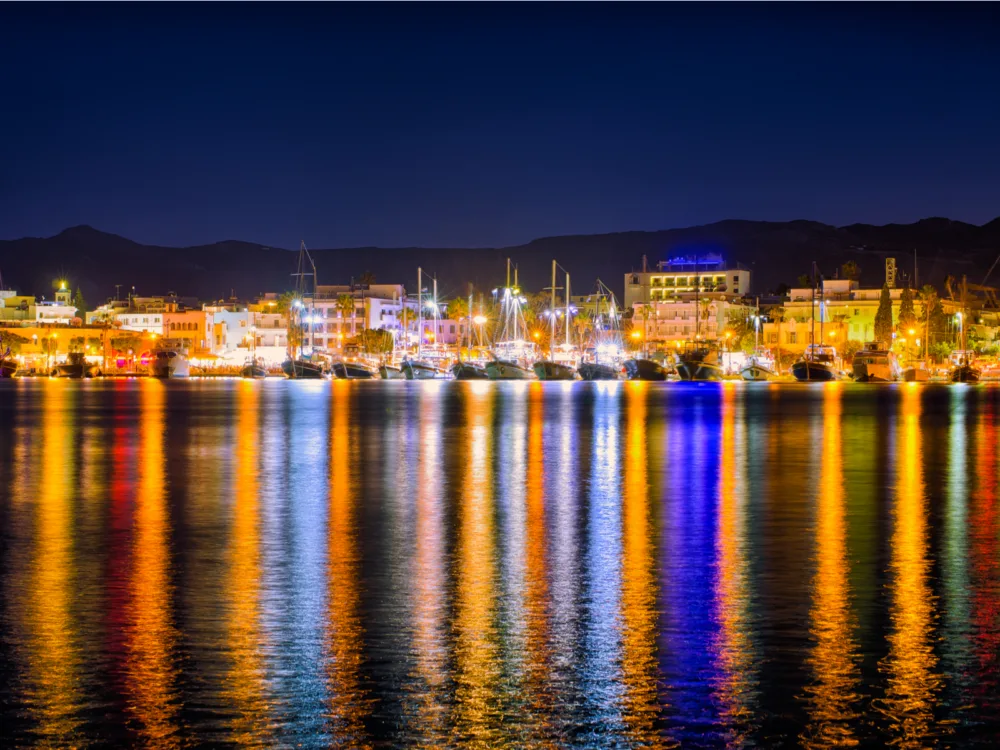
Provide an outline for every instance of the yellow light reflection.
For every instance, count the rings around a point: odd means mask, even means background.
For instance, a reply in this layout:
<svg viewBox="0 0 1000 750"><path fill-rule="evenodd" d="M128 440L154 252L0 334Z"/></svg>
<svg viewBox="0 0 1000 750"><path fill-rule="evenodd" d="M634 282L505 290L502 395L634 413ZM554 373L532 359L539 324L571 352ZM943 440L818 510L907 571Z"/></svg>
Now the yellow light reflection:
<svg viewBox="0 0 1000 750"><path fill-rule="evenodd" d="M164 412L166 387L155 378L142 381L140 395L139 475L135 508L132 564L126 645L128 655L126 665L129 710L138 721L138 732L145 745L160 747L179 747L175 691L176 668L172 656L177 634L171 619L170 605L172 588L170 580L169 525L165 497Z"/></svg>
<svg viewBox="0 0 1000 750"><path fill-rule="evenodd" d="M721 445L718 493L719 503L716 548L718 567L715 595L719 629L716 646L716 660L719 676L715 682L715 698L719 706L720 717L728 728L726 736L729 746L741 746L745 741L746 726L753 713L752 704L755 698L755 685L753 676L754 652L752 644L746 518L748 497L744 467L746 447L742 413L737 413L738 401L743 394L734 387L724 387L721 392Z"/></svg>
<svg viewBox="0 0 1000 750"><path fill-rule="evenodd" d="M361 690L360 669L362 658L363 635L359 612L360 600L358 581L360 556L355 518L356 496L351 472L358 459L359 447L351 420L351 385L349 381L336 380L331 384L330 463L328 542L328 621L327 644L329 655L327 673L329 688L329 707L333 733L339 740L352 747L370 747L370 741L364 730L364 718L368 710L366 696Z"/></svg>
<svg viewBox="0 0 1000 750"><path fill-rule="evenodd" d="M623 720L631 743L640 746L660 744L655 724L661 708L657 694L657 590L650 527L648 484L647 403L648 383L636 381L627 384L626 394L627 414L626 434L627 448L622 515L623 538L621 615L623 620L621 669L624 688Z"/></svg>
<svg viewBox="0 0 1000 750"><path fill-rule="evenodd" d="M239 714L230 722L230 740L245 745L266 743L269 707L266 695L265 668L262 655L263 641L261 630L261 560L259 522L259 484L258 479L260 390L257 382L243 381L237 389L233 522L229 555L231 600L229 604L228 643L232 662L227 679L226 698Z"/></svg>
<svg viewBox="0 0 1000 750"><path fill-rule="evenodd" d="M893 742L903 747L924 747L930 744L935 726L933 710L940 677L934 672L937 663L933 640L934 598L928 582L930 563L927 553L927 513L924 483L920 425L921 390L905 389L901 391L901 412L899 432L890 570L892 576L890 613L893 627L889 640L890 648L883 665L888 677L884 708L894 734Z"/></svg>
<svg viewBox="0 0 1000 750"><path fill-rule="evenodd" d="M30 619L25 628L28 636L28 695L38 725L36 730L45 743L61 745L74 743L74 733L80 722L76 715L80 699L81 666L72 607L72 590L75 566L73 554L71 488L75 459L72 431L72 397L66 384L50 380L44 385L43 402L42 449L39 453L36 538L33 544L34 557L31 564Z"/></svg>
<svg viewBox="0 0 1000 750"><path fill-rule="evenodd" d="M467 392L466 405L467 428L470 435L468 469L460 503L457 558L458 565L455 628L455 687L456 715L454 723L460 742L491 746L496 745L503 736L496 705L500 674L494 619L494 531L491 459L492 411L491 390L482 395L473 391Z"/></svg>
<svg viewBox="0 0 1000 750"><path fill-rule="evenodd" d="M441 486L440 467L441 459L440 400L422 389L420 393L420 417L421 431L419 438L416 497L414 596L414 626L413 647L416 665L416 675L421 679L416 694L421 733L426 740L422 745L429 746L442 743L447 734L445 706L446 702L447 648L444 625L446 586L444 563L444 537L440 490Z"/></svg>
<svg viewBox="0 0 1000 750"><path fill-rule="evenodd" d="M525 620L524 679L525 703L533 721L533 741L546 737L551 728L550 714L551 705L547 695L547 683L551 663L549 610L548 563L545 520L546 516L544 485L545 477L543 434L544 422L544 390L542 382L534 382L529 390L526 489L526 545L524 551L524 602Z"/></svg>
<svg viewBox="0 0 1000 750"><path fill-rule="evenodd" d="M846 503L842 477L843 465L841 424L842 418L842 387L835 382L824 388L822 447L816 521L815 566L810 613L810 634L814 644L807 661L812 673L812 683L805 688L809 720L801 740L805 747L824 748L856 746L857 711L854 705L859 677L850 594L845 511Z"/></svg>

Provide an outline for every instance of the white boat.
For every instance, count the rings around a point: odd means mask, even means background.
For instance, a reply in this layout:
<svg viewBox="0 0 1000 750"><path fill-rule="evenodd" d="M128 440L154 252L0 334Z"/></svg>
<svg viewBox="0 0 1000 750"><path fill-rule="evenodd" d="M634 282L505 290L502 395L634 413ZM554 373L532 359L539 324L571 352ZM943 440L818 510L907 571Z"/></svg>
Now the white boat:
<svg viewBox="0 0 1000 750"><path fill-rule="evenodd" d="M743 379L747 381L766 381L775 377L775 373L773 367L773 362L767 358L754 355L748 358L747 363L740 369L740 374Z"/></svg>
<svg viewBox="0 0 1000 750"><path fill-rule="evenodd" d="M899 380L901 376L901 371L896 356L891 351L881 348L878 342L868 342L863 349L855 353L852 362L853 379L857 382L893 382Z"/></svg>
<svg viewBox="0 0 1000 750"><path fill-rule="evenodd" d="M401 368L388 364L384 364L379 367L379 372L382 379L391 380L401 380L406 379L404 374Z"/></svg>
<svg viewBox="0 0 1000 750"><path fill-rule="evenodd" d="M511 261L507 259L507 285L496 292L503 292L500 298L502 327L499 338L493 346L492 354L493 360L487 363L485 367L488 377L493 380L519 380L536 379L536 375L529 365L537 359L537 348L533 342L527 340L527 328L524 318L522 307L526 302L518 286L516 266L514 270L514 284L510 283Z"/></svg>
<svg viewBox="0 0 1000 750"><path fill-rule="evenodd" d="M189 377L189 363L185 355L181 351L161 349L153 353L149 366L149 373L151 377L170 379Z"/></svg>
<svg viewBox="0 0 1000 750"><path fill-rule="evenodd" d="M406 380L452 379L454 377L451 371L440 369L425 361L417 360L404 360L401 364L400 369Z"/></svg>

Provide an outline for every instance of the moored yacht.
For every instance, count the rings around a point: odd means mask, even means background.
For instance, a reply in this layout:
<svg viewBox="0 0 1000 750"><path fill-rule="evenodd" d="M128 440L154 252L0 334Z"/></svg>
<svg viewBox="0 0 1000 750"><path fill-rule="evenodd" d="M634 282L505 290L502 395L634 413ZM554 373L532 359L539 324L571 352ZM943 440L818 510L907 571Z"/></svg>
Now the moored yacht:
<svg viewBox="0 0 1000 750"><path fill-rule="evenodd" d="M718 348L708 342L687 342L685 347L675 353L676 362L675 367L681 380L694 381L705 381L720 380L722 376L722 370L720 365Z"/></svg>
<svg viewBox="0 0 1000 750"><path fill-rule="evenodd" d="M455 378L459 380L477 380L490 379L484 366L468 361L460 361L451 366L451 371Z"/></svg>
<svg viewBox="0 0 1000 750"><path fill-rule="evenodd" d="M73 378L77 379L98 377L100 373L99 365L88 362L82 352L71 352L68 357L66 362L58 365L52 370L52 376L63 378Z"/></svg>
<svg viewBox="0 0 1000 750"><path fill-rule="evenodd" d="M854 380L861 383L872 382L893 382L900 379L901 372L896 356L890 351L881 347L878 342L869 342L854 355L852 362L852 372Z"/></svg>
<svg viewBox="0 0 1000 750"><path fill-rule="evenodd" d="M331 364L331 375L337 379L372 379L376 377L375 372L361 364L352 362L338 361Z"/></svg>
<svg viewBox="0 0 1000 750"><path fill-rule="evenodd" d="M640 358L625 360L624 367L627 379L632 380L655 381L663 381L667 380L667 371L658 363L648 359Z"/></svg>
<svg viewBox="0 0 1000 750"><path fill-rule="evenodd" d="M756 355L752 355L748 359L740 371L742 379L748 381L766 381L774 378L776 374L773 368L773 362L768 358Z"/></svg>
<svg viewBox="0 0 1000 750"><path fill-rule="evenodd" d="M406 380L450 379L453 375L447 370L438 368L428 362L419 360L407 360L402 361L400 368Z"/></svg>
<svg viewBox="0 0 1000 750"><path fill-rule="evenodd" d="M527 380L536 378L535 372L513 361L507 360L497 359L486 364L485 369L488 377L492 380Z"/></svg>
<svg viewBox="0 0 1000 750"><path fill-rule="evenodd" d="M596 362L581 362L578 368L580 378L587 381L610 380L620 380L622 376L622 371L621 367L608 364L603 364Z"/></svg>
<svg viewBox="0 0 1000 750"><path fill-rule="evenodd" d="M840 379L840 375L836 367L837 352L832 346L818 345L809 345L802 359L794 363L791 367L791 371L796 380L802 382L818 382L832 381Z"/></svg>
<svg viewBox="0 0 1000 750"><path fill-rule="evenodd" d="M160 349L153 352L149 365L149 373L151 377L168 379L185 378L189 377L189 363L186 357L182 352L177 350Z"/></svg>
<svg viewBox="0 0 1000 750"><path fill-rule="evenodd" d="M260 360L250 356L246 361L241 371L242 378L259 379L264 379L267 375L267 371Z"/></svg>
<svg viewBox="0 0 1000 750"><path fill-rule="evenodd" d="M406 379L402 369L399 367L388 364L382 364L379 368L379 373L382 379L389 380L402 380Z"/></svg>
<svg viewBox="0 0 1000 750"><path fill-rule="evenodd" d="M570 365L552 361L541 361L534 363L533 368L535 374L539 380L576 380L578 376L577 371Z"/></svg>

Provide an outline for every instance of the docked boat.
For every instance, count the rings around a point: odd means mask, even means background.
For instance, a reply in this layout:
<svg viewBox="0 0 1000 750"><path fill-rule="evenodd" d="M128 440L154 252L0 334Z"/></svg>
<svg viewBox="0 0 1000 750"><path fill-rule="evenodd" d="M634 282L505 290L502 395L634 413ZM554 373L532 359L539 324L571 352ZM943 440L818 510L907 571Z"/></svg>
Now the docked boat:
<svg viewBox="0 0 1000 750"><path fill-rule="evenodd" d="M930 373L925 367L916 365L912 365L902 368L900 375L903 382L927 382L930 378Z"/></svg>
<svg viewBox="0 0 1000 750"><path fill-rule="evenodd" d="M773 368L770 365L770 361L756 356L751 356L740 370L741 378L746 381L753 381L758 382L772 380L776 375Z"/></svg>
<svg viewBox="0 0 1000 750"><path fill-rule="evenodd" d="M901 378L901 370L896 357L891 351L881 348L877 342L869 342L854 355L852 362L852 372L854 380L861 383L878 382L895 382Z"/></svg>
<svg viewBox="0 0 1000 750"><path fill-rule="evenodd" d="M258 359L252 357L247 359L241 371L241 377L251 379L261 379L267 377L267 370Z"/></svg>
<svg viewBox="0 0 1000 750"><path fill-rule="evenodd" d="M953 369L951 375L951 381L957 383L978 383L981 378L981 371L970 364L967 360Z"/></svg>
<svg viewBox="0 0 1000 750"><path fill-rule="evenodd" d="M100 374L100 369L98 365L88 362L82 352L73 352L69 354L66 362L58 365L53 369L51 374L55 377L80 379L98 377Z"/></svg>
<svg viewBox="0 0 1000 750"><path fill-rule="evenodd" d="M379 366L379 373L382 379L389 380L402 380L406 379L402 369L392 365L384 364Z"/></svg>
<svg viewBox="0 0 1000 750"><path fill-rule="evenodd" d="M522 366L514 361L497 359L486 364L485 368L488 378L492 380L524 380L537 379L534 371Z"/></svg>
<svg viewBox="0 0 1000 750"><path fill-rule="evenodd" d="M401 370L406 380L450 379L452 376L451 372L436 367L426 361L414 360L404 360L401 365Z"/></svg>
<svg viewBox="0 0 1000 750"><path fill-rule="evenodd" d="M2 359L0 362L0 378L12 378L17 370L18 368L15 361L8 359Z"/></svg>
<svg viewBox="0 0 1000 750"><path fill-rule="evenodd" d="M832 346L814 345L809 345L803 358L791 365L791 373L798 382L823 382L839 380L840 375L836 367L837 352Z"/></svg>
<svg viewBox="0 0 1000 750"><path fill-rule="evenodd" d="M452 366L451 371L456 380L480 380L489 379L486 369L482 366L469 362L460 361Z"/></svg>
<svg viewBox="0 0 1000 750"><path fill-rule="evenodd" d="M536 377L540 380L576 380L578 376L577 372L572 366L561 363L549 361L542 361L534 363L533 367Z"/></svg>
<svg viewBox="0 0 1000 750"><path fill-rule="evenodd" d="M350 380L372 379L376 377L376 373L361 364L343 361L335 362L331 365L331 373L334 378L339 379L352 379Z"/></svg>
<svg viewBox="0 0 1000 750"><path fill-rule="evenodd" d="M603 364L596 362L583 362L578 366L578 371L581 379L588 381L617 380L621 379L621 368L608 364Z"/></svg>
<svg viewBox="0 0 1000 750"><path fill-rule="evenodd" d="M802 358L791 366L792 376L799 382L826 382L841 379L836 366L837 360L837 353L834 347L821 344L809 344ZM816 289L818 276L815 261L813 267L812 294L812 326L809 339L816 341L815 329L816 325ZM821 314L819 341L823 341L823 327L824 319ZM819 306L822 311L823 305L822 298Z"/></svg>
<svg viewBox="0 0 1000 750"><path fill-rule="evenodd" d="M322 361L303 358L287 359L282 364L282 370L288 379L321 379L325 377Z"/></svg>
<svg viewBox="0 0 1000 750"><path fill-rule="evenodd" d="M161 349L154 352L149 362L149 373L151 377L166 379L188 378L190 373L188 360L181 351Z"/></svg>
<svg viewBox="0 0 1000 750"><path fill-rule="evenodd" d="M660 365L652 360L640 358L625 360L624 367L627 379L631 380L654 381L663 381L667 380L667 371Z"/></svg>
<svg viewBox="0 0 1000 750"><path fill-rule="evenodd" d="M675 366L679 379L689 381L707 381L722 380L722 369L719 363L719 353L717 348L705 342L690 343L680 351L675 352Z"/></svg>

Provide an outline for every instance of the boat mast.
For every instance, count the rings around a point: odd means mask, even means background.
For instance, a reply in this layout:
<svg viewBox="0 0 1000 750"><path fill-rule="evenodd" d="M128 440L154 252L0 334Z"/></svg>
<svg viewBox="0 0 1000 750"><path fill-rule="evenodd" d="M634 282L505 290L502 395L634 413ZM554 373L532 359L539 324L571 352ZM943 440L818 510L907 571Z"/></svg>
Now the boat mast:
<svg viewBox="0 0 1000 750"><path fill-rule="evenodd" d="M440 332L439 317L439 309L437 299L437 286L436 275L433 278L433 296L432 298L434 306L434 315L433 319L434 329L434 340L435 344L438 343L438 337Z"/></svg>
<svg viewBox="0 0 1000 750"><path fill-rule="evenodd" d="M556 332L556 295L557 273L557 262L553 258L552 265L551 296L550 315L550 359L555 362L554 351ZM569 312L567 305L566 313L568 317Z"/></svg>
<svg viewBox="0 0 1000 750"><path fill-rule="evenodd" d="M815 260L813 263L813 274L811 296L812 317L811 328L811 342L815 344L815 329L816 307L816 280L817 270ZM811 358L815 353L815 349L806 349L810 353L807 359Z"/></svg>
<svg viewBox="0 0 1000 750"><path fill-rule="evenodd" d="M418 266L418 282L417 286L418 290L418 333L417 359L420 359L422 349L423 327L422 323L423 319L422 312L423 308L422 295L422 268Z"/></svg>
<svg viewBox="0 0 1000 750"><path fill-rule="evenodd" d="M566 271L566 317L565 334L566 340L565 340L567 351L567 356L569 355L570 341L570 274Z"/></svg>
<svg viewBox="0 0 1000 750"><path fill-rule="evenodd" d="M822 345L823 341L824 327L824 310L823 312L825 297L825 288L822 281L822 275L819 275L820 291L820 302L819 306L820 320L820 344Z"/></svg>
<svg viewBox="0 0 1000 750"><path fill-rule="evenodd" d="M754 351L756 355L759 345L759 328L760 324L759 305L759 296L756 299L756 310L754 322L755 332L755 344Z"/></svg>

